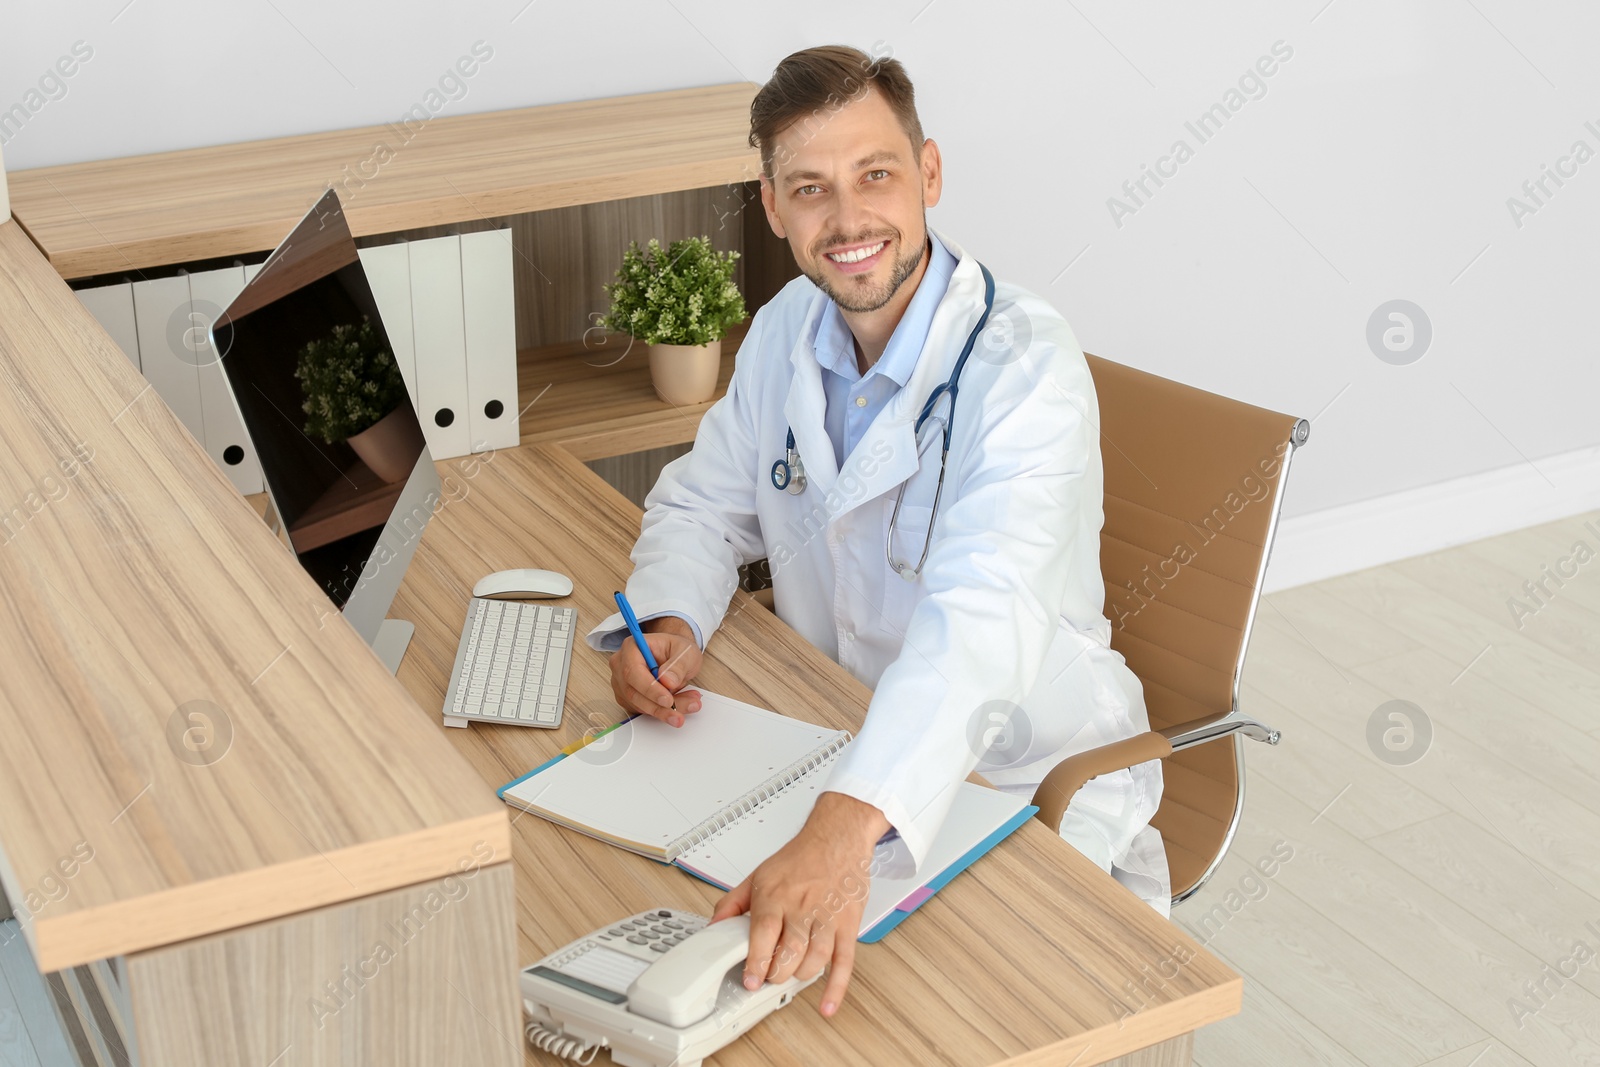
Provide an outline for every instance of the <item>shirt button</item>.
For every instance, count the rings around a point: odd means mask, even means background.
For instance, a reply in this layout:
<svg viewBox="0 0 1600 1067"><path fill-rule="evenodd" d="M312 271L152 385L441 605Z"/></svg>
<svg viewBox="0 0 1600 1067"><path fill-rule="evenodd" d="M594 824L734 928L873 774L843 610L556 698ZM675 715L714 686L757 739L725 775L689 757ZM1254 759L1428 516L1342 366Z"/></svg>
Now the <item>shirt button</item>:
<svg viewBox="0 0 1600 1067"><path fill-rule="evenodd" d="M847 641L855 641L855 635L853 631L848 631L848 629L845 633L845 637Z"/></svg>
<svg viewBox="0 0 1600 1067"><path fill-rule="evenodd" d="M857 396L855 399L855 405L859 408L864 408L867 404L867 398L864 396Z"/></svg>

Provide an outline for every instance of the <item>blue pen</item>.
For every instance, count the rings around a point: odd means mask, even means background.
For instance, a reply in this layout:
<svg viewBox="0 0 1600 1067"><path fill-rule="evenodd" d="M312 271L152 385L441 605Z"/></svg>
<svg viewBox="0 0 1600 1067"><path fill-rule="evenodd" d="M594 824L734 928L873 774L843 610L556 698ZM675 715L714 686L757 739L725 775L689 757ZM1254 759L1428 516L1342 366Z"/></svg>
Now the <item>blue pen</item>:
<svg viewBox="0 0 1600 1067"><path fill-rule="evenodd" d="M623 592L617 590L614 594L616 603L633 638L641 652L644 660L653 677L659 678L659 666L653 655L635 614Z"/></svg>

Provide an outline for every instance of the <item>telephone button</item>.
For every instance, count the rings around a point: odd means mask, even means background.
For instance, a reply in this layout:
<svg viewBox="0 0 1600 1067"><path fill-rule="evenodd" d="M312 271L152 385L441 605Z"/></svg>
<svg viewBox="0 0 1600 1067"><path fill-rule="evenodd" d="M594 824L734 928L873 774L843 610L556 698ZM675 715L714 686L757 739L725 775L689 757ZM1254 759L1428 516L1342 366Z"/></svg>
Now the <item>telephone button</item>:
<svg viewBox="0 0 1600 1067"><path fill-rule="evenodd" d="M648 943L645 937L636 934L628 936L626 940L631 943L639 945L644 945Z"/></svg>
<svg viewBox="0 0 1600 1067"><path fill-rule="evenodd" d="M668 951L672 946L669 943L660 942L650 945L650 947L653 951L664 952Z"/></svg>

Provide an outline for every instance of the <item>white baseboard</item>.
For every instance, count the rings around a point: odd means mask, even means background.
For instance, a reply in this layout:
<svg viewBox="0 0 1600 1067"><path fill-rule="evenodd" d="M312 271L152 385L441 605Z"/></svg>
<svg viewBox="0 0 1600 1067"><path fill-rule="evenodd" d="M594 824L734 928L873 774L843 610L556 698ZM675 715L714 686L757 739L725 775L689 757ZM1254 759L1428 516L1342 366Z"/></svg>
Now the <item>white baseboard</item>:
<svg viewBox="0 0 1600 1067"><path fill-rule="evenodd" d="M1536 460L1537 468L1523 463L1295 517L1281 516L1262 589L1269 593L1510 532L1600 508L1600 445Z"/></svg>

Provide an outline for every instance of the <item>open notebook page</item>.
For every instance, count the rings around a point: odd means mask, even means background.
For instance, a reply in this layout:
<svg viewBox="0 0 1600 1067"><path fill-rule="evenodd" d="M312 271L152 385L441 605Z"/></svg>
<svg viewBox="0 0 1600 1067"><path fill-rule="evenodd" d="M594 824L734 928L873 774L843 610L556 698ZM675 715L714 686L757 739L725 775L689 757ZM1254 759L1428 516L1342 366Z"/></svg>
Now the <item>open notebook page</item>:
<svg viewBox="0 0 1600 1067"><path fill-rule="evenodd" d="M847 735L703 690L701 708L677 728L647 716L638 716L576 752L503 791L507 802L645 855L667 860L666 849L685 833L732 804L777 773Z"/></svg>
<svg viewBox="0 0 1600 1067"><path fill-rule="evenodd" d="M676 864L729 890L740 883L762 862L799 833L827 779L828 766L758 806L739 820L678 857ZM897 905L941 873L1026 807L1029 798L1007 794L964 781L920 869L913 876L895 879L879 876L872 878L860 930L862 935L891 913ZM893 853L907 853L906 843L897 836L876 846L874 869L884 870Z"/></svg>

